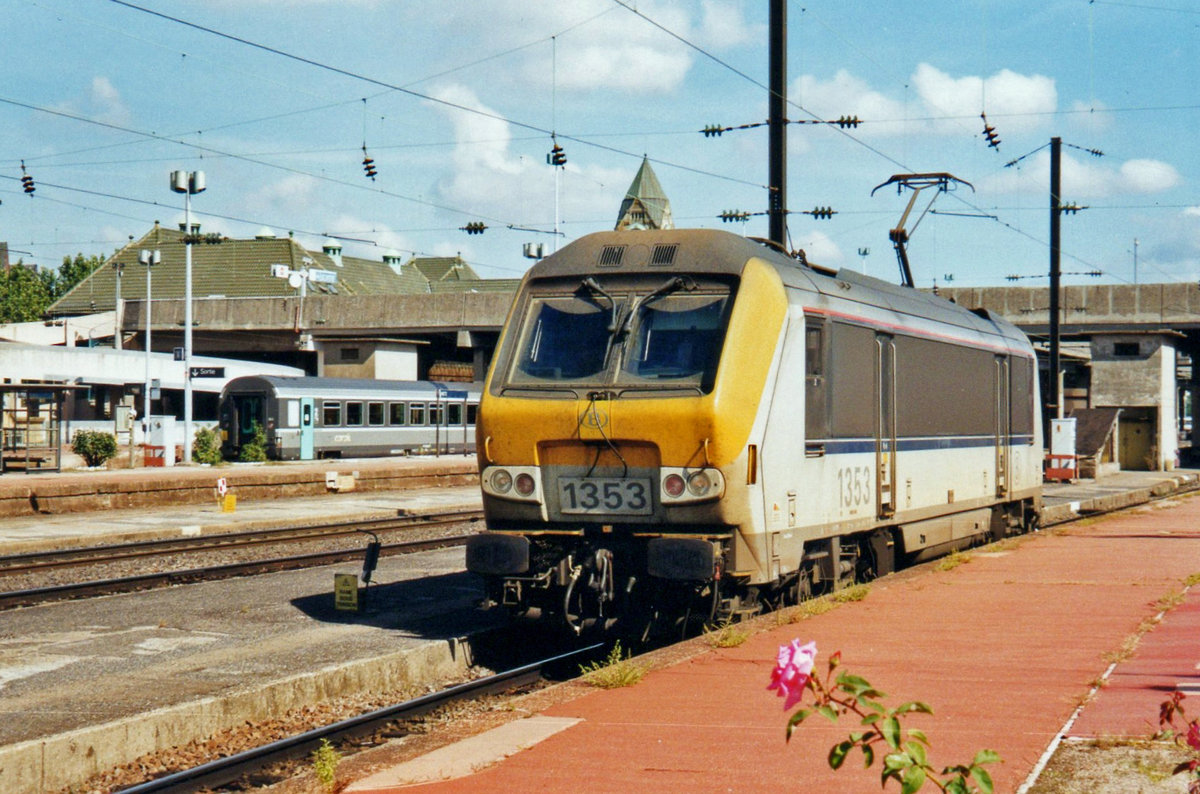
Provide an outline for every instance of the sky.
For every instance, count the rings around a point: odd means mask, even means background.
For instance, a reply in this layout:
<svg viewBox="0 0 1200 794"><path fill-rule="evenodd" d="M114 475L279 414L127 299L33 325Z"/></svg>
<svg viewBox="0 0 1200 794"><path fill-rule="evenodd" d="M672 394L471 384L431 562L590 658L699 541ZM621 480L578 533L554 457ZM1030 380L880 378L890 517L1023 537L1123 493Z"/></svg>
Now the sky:
<svg viewBox="0 0 1200 794"><path fill-rule="evenodd" d="M669 199L677 225L767 237L767 131L764 125L705 137L703 128L763 123L768 116L768 0L0 0L7 42L0 61L0 234L14 259L54 268L66 255L107 255L159 222L174 227L184 219L184 197L169 189L172 170L204 171L208 189L192 197L193 218L205 231L250 238L265 228L316 250L332 235L347 255L462 256L484 278L518 278L531 264L522 245L539 242L548 253L585 234L610 229L643 156L649 159ZM950 192L923 191L906 226L917 286L1040 285L1049 273L1050 140L1062 139L1062 201L1082 208L1061 218L1064 283L1200 282L1200 165L1195 136L1200 109L1200 5L1192 0L806 0L788 4L788 120L789 243L816 263L898 281L897 260L888 236L912 194L878 186L900 173L947 172L967 183ZM556 169L545 158L557 142L568 162ZM722 222L725 211L752 213L745 222ZM23 174L35 180L32 198L22 191ZM365 175L363 156L374 159L376 178ZM806 214L819 206L835 211L828 219ZM855 116L856 128L822 123ZM989 147L983 114L1000 142ZM462 231L476 221L488 227L481 235Z"/></svg>

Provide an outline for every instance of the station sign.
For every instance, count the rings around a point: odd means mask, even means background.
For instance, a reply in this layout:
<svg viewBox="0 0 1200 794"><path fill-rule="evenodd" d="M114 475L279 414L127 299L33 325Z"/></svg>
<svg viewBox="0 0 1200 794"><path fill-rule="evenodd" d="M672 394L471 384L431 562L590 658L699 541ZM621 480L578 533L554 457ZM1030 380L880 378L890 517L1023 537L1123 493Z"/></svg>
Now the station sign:
<svg viewBox="0 0 1200 794"><path fill-rule="evenodd" d="M443 400L466 400L468 396L468 392L464 390L457 390L439 389L439 398Z"/></svg>
<svg viewBox="0 0 1200 794"><path fill-rule="evenodd" d="M310 268L307 272L309 281L315 283L322 283L335 284L338 279L338 274L334 271Z"/></svg>
<svg viewBox="0 0 1200 794"><path fill-rule="evenodd" d="M225 378L225 367L213 367L195 366L190 368L189 373L190 377L195 378Z"/></svg>

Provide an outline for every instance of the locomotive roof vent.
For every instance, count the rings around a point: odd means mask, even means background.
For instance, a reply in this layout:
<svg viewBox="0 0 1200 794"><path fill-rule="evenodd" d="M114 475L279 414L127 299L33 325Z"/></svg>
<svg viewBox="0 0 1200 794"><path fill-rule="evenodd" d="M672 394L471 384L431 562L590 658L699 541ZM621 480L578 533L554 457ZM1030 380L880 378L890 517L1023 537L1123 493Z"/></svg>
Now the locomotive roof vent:
<svg viewBox="0 0 1200 794"><path fill-rule="evenodd" d="M654 246L651 256L650 266L668 266L673 265L678 248L678 244L662 244Z"/></svg>
<svg viewBox="0 0 1200 794"><path fill-rule="evenodd" d="M608 245L603 247L599 255L597 266L606 267L616 267L621 265L626 246L622 245Z"/></svg>

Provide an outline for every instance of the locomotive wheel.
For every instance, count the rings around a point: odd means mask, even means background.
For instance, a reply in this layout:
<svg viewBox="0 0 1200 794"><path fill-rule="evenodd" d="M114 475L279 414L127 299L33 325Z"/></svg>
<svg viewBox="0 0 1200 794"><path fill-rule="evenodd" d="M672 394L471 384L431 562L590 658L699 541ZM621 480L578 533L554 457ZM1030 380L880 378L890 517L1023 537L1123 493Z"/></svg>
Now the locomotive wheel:
<svg viewBox="0 0 1200 794"><path fill-rule="evenodd" d="M785 607L795 606L813 597L813 589L811 573L808 569L802 567L797 572L794 578L782 586L781 593L781 604Z"/></svg>

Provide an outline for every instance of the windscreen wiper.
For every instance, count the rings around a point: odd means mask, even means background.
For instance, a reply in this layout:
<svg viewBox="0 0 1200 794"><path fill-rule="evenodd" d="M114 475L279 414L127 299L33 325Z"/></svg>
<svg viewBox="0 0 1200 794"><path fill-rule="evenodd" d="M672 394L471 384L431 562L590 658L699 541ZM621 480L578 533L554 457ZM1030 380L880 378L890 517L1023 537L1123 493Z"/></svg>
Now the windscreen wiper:
<svg viewBox="0 0 1200 794"><path fill-rule="evenodd" d="M635 317L642 308L651 302L682 289L694 290L696 286L695 282L677 275L643 297L636 297L632 300L628 309L622 318L619 329L613 335L612 340L623 349Z"/></svg>

